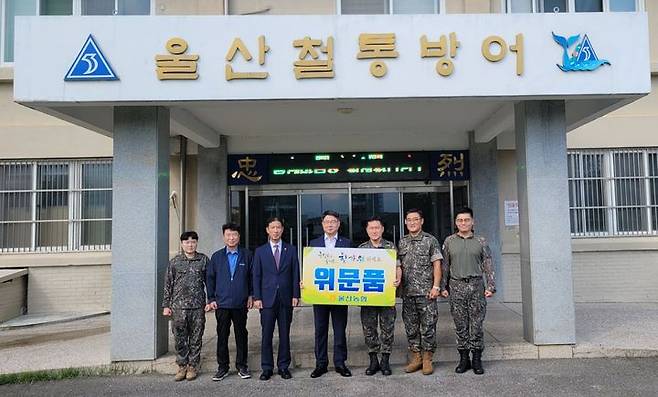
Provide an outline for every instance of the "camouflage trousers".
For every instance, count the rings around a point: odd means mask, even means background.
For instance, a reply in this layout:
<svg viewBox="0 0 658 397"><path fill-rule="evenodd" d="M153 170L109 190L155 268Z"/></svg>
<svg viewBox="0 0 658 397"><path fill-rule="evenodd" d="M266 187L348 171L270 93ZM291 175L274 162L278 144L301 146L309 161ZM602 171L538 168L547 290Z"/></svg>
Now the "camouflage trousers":
<svg viewBox="0 0 658 397"><path fill-rule="evenodd" d="M485 316L487 303L484 294L484 282L481 276L462 280L450 279L450 291L449 299L451 312L455 325L458 349L466 349L470 350L479 349L484 349L483 332L483 323Z"/></svg>
<svg viewBox="0 0 658 397"><path fill-rule="evenodd" d="M361 319L364 337L369 353L391 353L391 349L394 339L394 330L396 315L396 310L395 306L391 307L385 307L363 306L361 309ZM380 331L378 334L378 322Z"/></svg>
<svg viewBox="0 0 658 397"><path fill-rule="evenodd" d="M172 330L175 340L175 347L177 355L176 362L179 366L189 365L199 369L200 359L200 355L202 344L202 338L205 327L205 313L202 307L197 309L172 309Z"/></svg>
<svg viewBox="0 0 658 397"><path fill-rule="evenodd" d="M402 315L405 326L410 351L417 352L425 351L434 352L436 348L436 326L438 318L438 310L437 301L429 299L424 296L405 296L403 299L403 310Z"/></svg>

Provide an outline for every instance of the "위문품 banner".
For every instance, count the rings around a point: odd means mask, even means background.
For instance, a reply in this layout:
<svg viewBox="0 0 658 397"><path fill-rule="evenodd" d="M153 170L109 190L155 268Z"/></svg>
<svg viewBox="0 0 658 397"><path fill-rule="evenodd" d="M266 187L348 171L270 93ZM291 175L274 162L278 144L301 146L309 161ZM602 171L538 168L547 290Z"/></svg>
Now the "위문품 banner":
<svg viewBox="0 0 658 397"><path fill-rule="evenodd" d="M395 280L396 256L395 250L383 249L333 248L325 248L305 247L303 255L303 281L302 298L304 302L311 304L322 304L368 306L393 306L395 302L395 293L396 289L393 284Z"/></svg>

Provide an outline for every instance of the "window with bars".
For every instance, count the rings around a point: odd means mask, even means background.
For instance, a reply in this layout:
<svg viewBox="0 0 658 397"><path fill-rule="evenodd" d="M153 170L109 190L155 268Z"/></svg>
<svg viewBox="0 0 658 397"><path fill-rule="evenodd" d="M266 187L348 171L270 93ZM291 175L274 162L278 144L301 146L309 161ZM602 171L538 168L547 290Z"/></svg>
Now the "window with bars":
<svg viewBox="0 0 658 397"><path fill-rule="evenodd" d="M111 243L112 191L112 162L109 158L95 160L45 161L0 161L0 252L42 252L65 251L109 250Z"/></svg>
<svg viewBox="0 0 658 397"><path fill-rule="evenodd" d="M528 13L532 12L551 13L578 12L632 12L644 10L644 0L505 0L507 12L516 13Z"/></svg>
<svg viewBox="0 0 658 397"><path fill-rule="evenodd" d="M658 235L658 148L647 149L617 150L577 150L568 152L568 174L570 209L571 232L574 237L622 236Z"/></svg>

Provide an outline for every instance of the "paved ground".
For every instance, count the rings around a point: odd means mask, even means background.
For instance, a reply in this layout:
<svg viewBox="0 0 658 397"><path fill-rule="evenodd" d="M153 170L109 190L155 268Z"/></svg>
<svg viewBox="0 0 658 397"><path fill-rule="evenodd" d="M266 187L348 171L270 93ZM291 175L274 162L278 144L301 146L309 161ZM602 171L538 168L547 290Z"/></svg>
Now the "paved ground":
<svg viewBox="0 0 658 397"><path fill-rule="evenodd" d="M485 326L485 338L487 345L484 356L486 360L533 359L539 358L646 357L658 357L658 303L606 304L576 304L576 324L577 342L576 346L538 347L523 341L522 313L520 304L489 303ZM106 365L110 363L110 327L109 314L76 321L0 330L0 373L10 373L34 370ZM313 319L311 307L295 308L292 333L293 367L308 368L314 366L313 341ZM435 359L440 362L454 362L457 358L455 347L453 323L446 303L441 303L439 311L438 336L439 346ZM367 352L364 345L358 308L350 308L348 332L349 366L367 366ZM204 341L202 369L207 373L215 370L216 333L214 316L210 314L207 319ZM250 367L256 369L260 367L260 329L258 311L251 311L248 318ZM394 364L403 364L406 359L406 338L400 310L398 310L394 351L391 359ZM176 370L172 352L153 362L136 363L138 368L166 373ZM173 351L172 337L169 351ZM230 349L234 344L231 336Z"/></svg>
<svg viewBox="0 0 658 397"><path fill-rule="evenodd" d="M170 396L193 395L250 396L266 395L270 397L277 396L428 396L432 395L467 396L658 396L658 358L639 359L583 359L561 360L517 360L486 362L486 375L477 376L470 372L462 375L454 374L452 365L439 365L435 375L403 374L400 367L395 367L393 376L385 377L379 374L370 378L362 374L363 368L355 368L355 376L349 379L342 378L334 372L314 380L309 378L307 370L293 370L293 379L285 381L277 376L266 382L255 379L242 380L234 374L219 382L212 382L208 373L195 381L174 383L171 376L159 375L148 375L117 377L83 378L52 382L41 382L29 385L14 385L0 386L0 395L13 396Z"/></svg>

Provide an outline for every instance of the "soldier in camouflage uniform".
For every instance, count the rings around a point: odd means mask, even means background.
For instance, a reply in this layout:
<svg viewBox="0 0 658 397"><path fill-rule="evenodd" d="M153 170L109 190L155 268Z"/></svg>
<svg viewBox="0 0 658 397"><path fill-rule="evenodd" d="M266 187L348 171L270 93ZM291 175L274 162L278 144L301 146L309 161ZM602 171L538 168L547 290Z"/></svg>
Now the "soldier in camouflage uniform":
<svg viewBox="0 0 658 397"><path fill-rule="evenodd" d="M205 282L206 278L206 268L209 260L206 255L196 252L198 237L197 232L189 231L182 234L180 238L183 252L175 256L169 263L165 278L163 305L163 315L173 317L172 329L175 339L175 347L177 354L176 362L179 367L175 377L176 382L184 379L191 380L197 378L200 362L200 354L205 323L205 311L209 310L206 304Z"/></svg>
<svg viewBox="0 0 658 397"><path fill-rule="evenodd" d="M383 375L387 376L392 374L390 367L389 359L394 338L394 328L396 316L396 308L394 304L392 307L366 306L361 306L361 318L364 335L370 358L370 364L365 373L369 376L373 375L381 370ZM358 248L397 249L393 243L382 238L384 230L383 222L379 216L373 216L366 221L365 225L366 231L369 237L369 241L362 243ZM402 273L399 260L396 267L396 278L393 282L393 286L397 287L400 283ZM378 354L382 353L381 365L378 359ZM380 328L380 332L378 335L378 322Z"/></svg>
<svg viewBox="0 0 658 397"><path fill-rule="evenodd" d="M422 369L425 376L433 373L432 359L436 346L436 325L438 318L437 298L440 292L441 268L442 255L438 241L428 233L423 232L422 227L424 221L422 211L417 209L409 209L405 215L405 222L409 233L400 240L398 252L398 256L402 266L403 304L403 320L405 325L411 356L405 371L409 373Z"/></svg>
<svg viewBox="0 0 658 397"><path fill-rule="evenodd" d="M480 375L484 373L481 361L481 355L484 348L483 335L483 323L486 312L487 299L495 293L495 284L491 253L490 249L485 238L474 234L473 229L473 211L469 208L465 207L457 211L455 221L458 232L446 238L443 247L444 257L441 290L442 296L449 297L450 306L456 329L457 345L460 356L460 361L454 372L463 373L472 368L474 373ZM469 354L469 350L472 354L472 363Z"/></svg>

